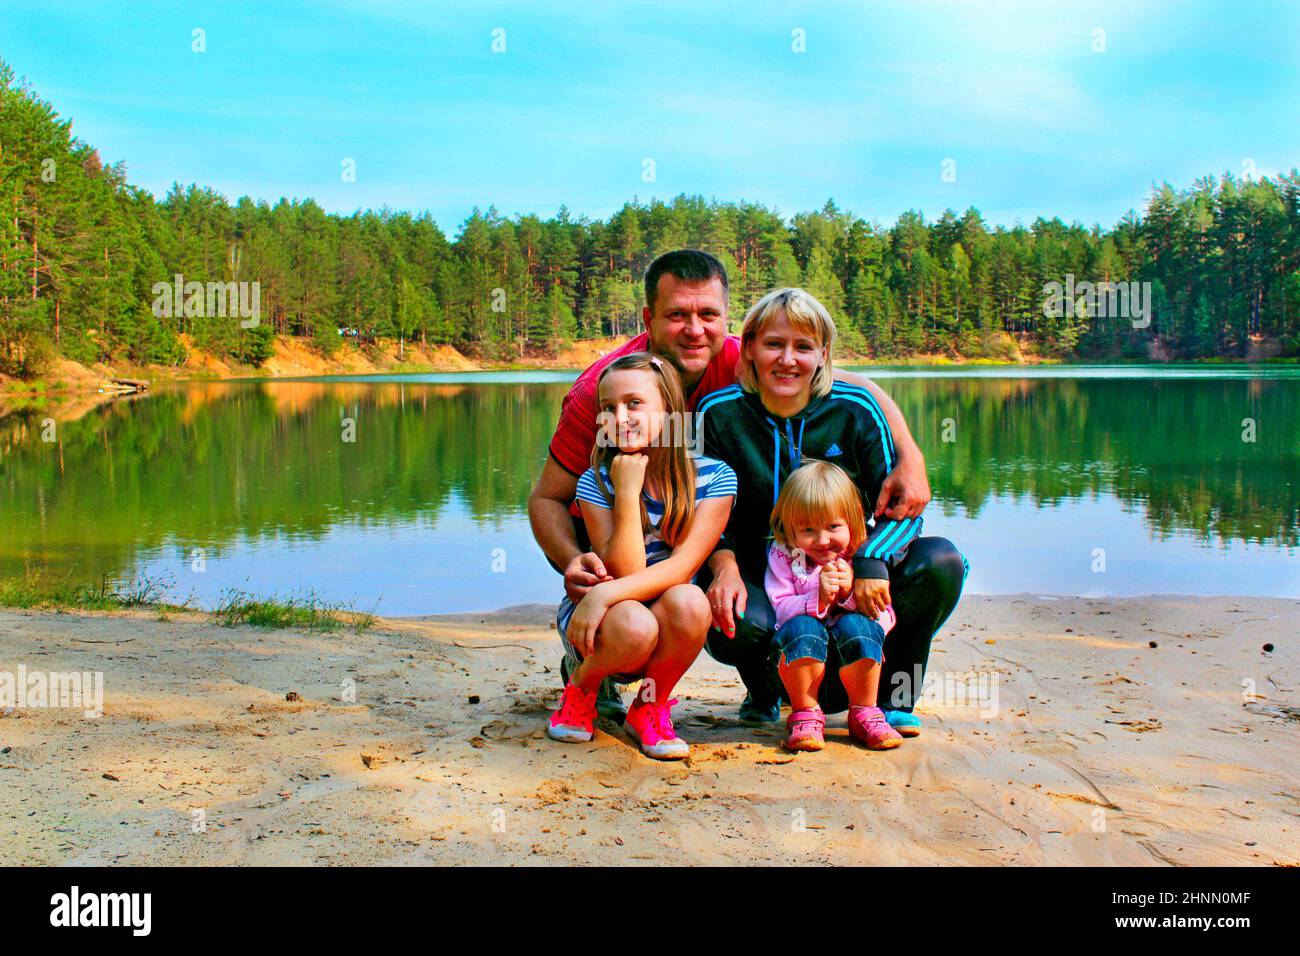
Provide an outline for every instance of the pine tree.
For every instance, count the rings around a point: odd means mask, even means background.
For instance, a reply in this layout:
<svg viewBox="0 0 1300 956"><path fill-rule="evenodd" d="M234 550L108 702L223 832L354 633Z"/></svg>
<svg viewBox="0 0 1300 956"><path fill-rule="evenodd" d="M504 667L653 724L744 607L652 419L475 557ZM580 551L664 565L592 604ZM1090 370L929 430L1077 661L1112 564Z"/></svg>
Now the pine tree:
<svg viewBox="0 0 1300 956"><path fill-rule="evenodd" d="M1300 172L1255 180L1205 176L1181 191L1166 183L1153 187L1143 212L1131 211L1110 230L1040 216L1031 226L988 227L976 209L945 211L933 225L911 210L884 230L828 202L787 219L759 201L722 202L686 195L640 203L635 197L606 219L576 218L563 206L550 218L474 209L450 242L430 217L389 210L327 215L313 200L231 201L209 187L175 184L161 201L130 185L126 171L72 136L70 124L0 62L0 374L38 375L56 354L85 362L123 358L142 363L178 364L191 346L255 365L273 352L275 334L299 336L329 354L345 342L394 338L400 353L413 337L495 359L552 352L574 336L633 335L641 330L641 275L652 256L684 245L714 252L728 270L733 331L751 305L772 288L802 284L828 306L844 350L868 349L880 359L936 348L967 355L1004 354L1007 334L1066 358L1243 355L1260 339L1275 340L1284 355L1300 355ZM1151 324L1137 329L1124 315L1043 315L1047 283L1075 281L1150 283ZM178 273L186 283L257 282L261 307L260 324L246 330L235 316L185 309L185 300L155 310L156 285L171 289Z"/></svg>

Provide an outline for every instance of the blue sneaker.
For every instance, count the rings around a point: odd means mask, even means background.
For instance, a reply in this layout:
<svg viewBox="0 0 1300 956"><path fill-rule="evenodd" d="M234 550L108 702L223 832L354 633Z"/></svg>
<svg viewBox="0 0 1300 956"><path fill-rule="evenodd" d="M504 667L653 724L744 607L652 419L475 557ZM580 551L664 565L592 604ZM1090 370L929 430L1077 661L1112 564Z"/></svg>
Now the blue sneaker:
<svg viewBox="0 0 1300 956"><path fill-rule="evenodd" d="M747 694L739 709L739 720L744 724L757 724L778 722L780 718L780 703L779 699L773 703L769 707L757 704L753 700L751 694Z"/></svg>
<svg viewBox="0 0 1300 956"><path fill-rule="evenodd" d="M913 713L901 710L889 709L883 709L887 723L903 737L918 737L921 732L921 722L919 717Z"/></svg>

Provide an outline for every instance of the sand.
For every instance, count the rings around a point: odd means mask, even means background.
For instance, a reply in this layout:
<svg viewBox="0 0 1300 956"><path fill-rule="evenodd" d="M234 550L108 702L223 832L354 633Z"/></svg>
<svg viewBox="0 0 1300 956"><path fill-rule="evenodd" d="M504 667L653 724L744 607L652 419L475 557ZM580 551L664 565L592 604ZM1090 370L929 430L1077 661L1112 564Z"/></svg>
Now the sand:
<svg viewBox="0 0 1300 956"><path fill-rule="evenodd" d="M688 763L658 763L639 755L619 729L603 721L592 744L564 746L544 738L542 725L559 692L559 647L548 608L533 606L480 615L386 620L366 634L227 629L196 613L159 621L155 615L0 611L0 671L101 671L105 680L104 715L94 720L73 709L15 709L0 718L0 864L909 864L1296 865L1300 858L1300 673L1293 639L1300 627L1300 601L1233 598L1050 599L1023 595L966 598L936 641L931 673L947 677L948 697L924 704L925 735L890 753L870 753L848 741L842 717L831 717L826 751L795 756L781 751L777 728L744 728L733 719L742 693L734 672L702 657L678 689L677 724L694 749Z"/></svg>

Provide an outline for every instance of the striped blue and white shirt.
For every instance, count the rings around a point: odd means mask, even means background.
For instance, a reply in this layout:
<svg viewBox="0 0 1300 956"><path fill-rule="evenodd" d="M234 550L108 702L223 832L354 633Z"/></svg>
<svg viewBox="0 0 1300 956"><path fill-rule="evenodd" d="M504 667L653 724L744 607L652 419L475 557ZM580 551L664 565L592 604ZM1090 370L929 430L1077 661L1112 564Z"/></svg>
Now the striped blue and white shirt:
<svg viewBox="0 0 1300 956"><path fill-rule="evenodd" d="M737 495L737 480L733 469L723 461L707 457L691 458L696 468L696 504L706 499ZM664 504L643 491L642 496L652 529L645 537L646 562L648 566L666 558L671 554L671 548L658 537L657 529L663 519ZM612 500L607 500L598 484L595 471L589 467L578 479L576 496L578 500L608 510L612 509ZM607 471L602 469L602 478L611 491L613 486Z"/></svg>

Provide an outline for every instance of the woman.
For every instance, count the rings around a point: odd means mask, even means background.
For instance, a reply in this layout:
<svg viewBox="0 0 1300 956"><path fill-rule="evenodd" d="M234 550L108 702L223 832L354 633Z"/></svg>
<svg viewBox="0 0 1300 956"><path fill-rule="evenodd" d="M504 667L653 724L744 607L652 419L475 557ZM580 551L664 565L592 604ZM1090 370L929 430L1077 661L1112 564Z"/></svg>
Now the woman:
<svg viewBox="0 0 1300 956"><path fill-rule="evenodd" d="M739 491L725 533L702 576L715 623L706 646L714 659L736 666L749 692L739 716L747 722L778 721L781 693L773 647L774 615L763 589L771 513L784 479L807 458L827 460L844 469L862 493L868 514L874 509L875 494L896 457L888 422L868 390L833 379L834 323L824 306L803 289L786 288L769 293L747 313L742 329L737 384L714 393L702 402L698 411L706 455L725 461L736 473ZM931 639L957 603L967 562L947 539L920 537L921 517L889 522L878 517L869 542L853 557L854 592L863 606L872 606L873 581L885 580L899 622L886 638L880 684L881 704L890 725L907 737L920 734L920 719L911 712L921 692Z"/></svg>

